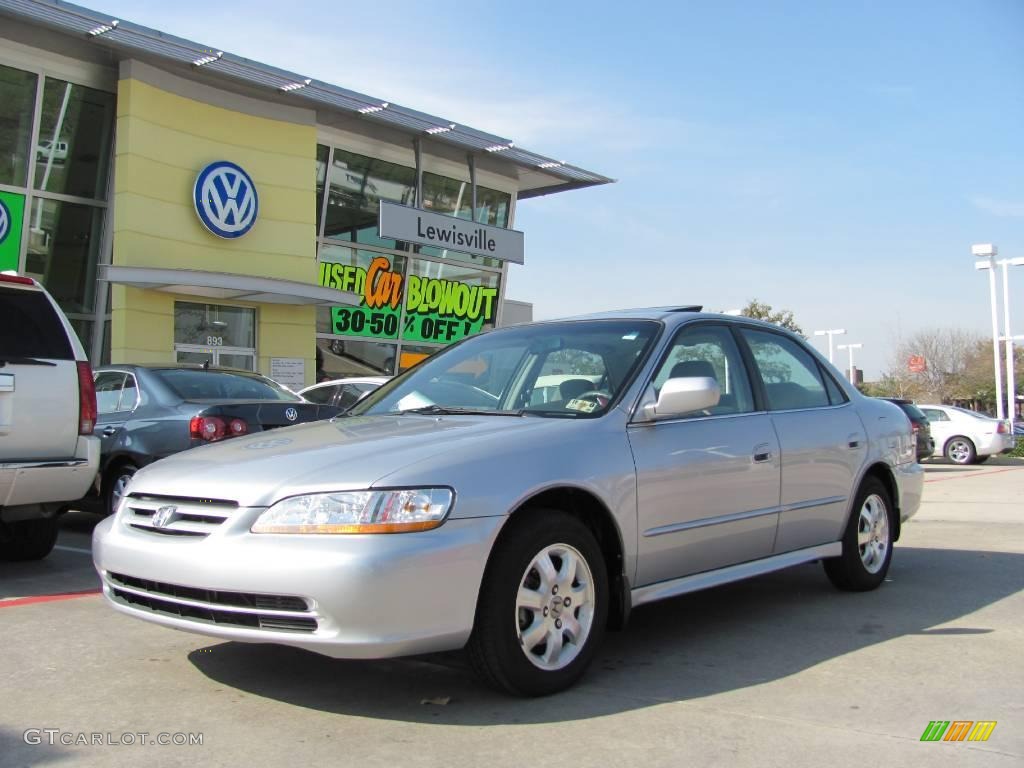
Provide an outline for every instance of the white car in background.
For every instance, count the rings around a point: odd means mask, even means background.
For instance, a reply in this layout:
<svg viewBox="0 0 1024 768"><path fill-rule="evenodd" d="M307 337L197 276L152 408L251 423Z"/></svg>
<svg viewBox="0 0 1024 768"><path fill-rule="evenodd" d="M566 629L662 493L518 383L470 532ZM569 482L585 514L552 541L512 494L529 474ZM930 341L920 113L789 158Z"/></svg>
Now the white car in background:
<svg viewBox="0 0 1024 768"><path fill-rule="evenodd" d="M1015 439L1005 421L1001 421L970 410L954 406L944 405L918 404L919 408L928 418L935 445L933 456L938 457L944 456L953 463L963 465L982 463L991 456L1012 451L1015 444Z"/></svg>
<svg viewBox="0 0 1024 768"><path fill-rule="evenodd" d="M390 377L349 377L325 381L300 390L298 394L305 399L314 403L338 406L346 409L352 406L367 394L373 391L388 381Z"/></svg>

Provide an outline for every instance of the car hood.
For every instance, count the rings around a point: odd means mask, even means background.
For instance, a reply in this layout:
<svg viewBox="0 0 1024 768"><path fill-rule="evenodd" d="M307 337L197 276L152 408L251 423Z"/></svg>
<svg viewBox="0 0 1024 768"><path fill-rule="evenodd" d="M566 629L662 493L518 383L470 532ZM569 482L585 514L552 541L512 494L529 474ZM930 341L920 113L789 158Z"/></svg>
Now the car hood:
<svg viewBox="0 0 1024 768"><path fill-rule="evenodd" d="M581 425L575 420L504 416L429 416L408 414L353 417L309 423L228 440L175 454L152 464L136 473L128 493L229 500L242 506L261 507L295 494L371 488L381 479L411 465L446 454L495 450L510 437L536 439L538 446L551 444L547 434L564 433ZM445 484L443 476L435 482Z"/></svg>

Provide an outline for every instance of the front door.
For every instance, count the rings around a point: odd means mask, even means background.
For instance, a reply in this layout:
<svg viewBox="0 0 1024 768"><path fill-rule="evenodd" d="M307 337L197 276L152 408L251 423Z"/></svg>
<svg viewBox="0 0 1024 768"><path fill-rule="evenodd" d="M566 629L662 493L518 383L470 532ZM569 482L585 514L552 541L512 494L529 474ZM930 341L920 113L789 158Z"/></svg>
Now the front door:
<svg viewBox="0 0 1024 768"><path fill-rule="evenodd" d="M702 323L681 328L650 384L656 394L669 378L710 375L718 381L722 394L719 404L710 410L664 421L631 424L628 433L637 469L639 555L636 587L769 556L776 533L780 487L780 465L778 444L769 414L756 411L751 386L737 346L727 326Z"/></svg>

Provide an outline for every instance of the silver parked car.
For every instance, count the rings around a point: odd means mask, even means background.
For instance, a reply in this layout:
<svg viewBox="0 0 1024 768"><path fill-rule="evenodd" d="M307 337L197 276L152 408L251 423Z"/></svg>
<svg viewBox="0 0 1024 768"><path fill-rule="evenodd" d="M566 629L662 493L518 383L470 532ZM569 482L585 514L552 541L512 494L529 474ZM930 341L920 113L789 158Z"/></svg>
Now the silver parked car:
<svg viewBox="0 0 1024 768"><path fill-rule="evenodd" d="M623 626L629 607L820 559L829 578L842 590L870 590L883 582L902 523L918 509L923 484L909 421L893 403L863 397L798 336L764 323L683 308L632 311L508 327L465 339L370 393L345 416L187 451L138 471L115 517L95 528L94 555L107 599L118 611L167 626L238 641L283 643L341 658L377 658L464 647L485 681L518 695L541 695L568 687L585 671L607 629ZM536 384L567 373L555 392L534 399Z"/></svg>

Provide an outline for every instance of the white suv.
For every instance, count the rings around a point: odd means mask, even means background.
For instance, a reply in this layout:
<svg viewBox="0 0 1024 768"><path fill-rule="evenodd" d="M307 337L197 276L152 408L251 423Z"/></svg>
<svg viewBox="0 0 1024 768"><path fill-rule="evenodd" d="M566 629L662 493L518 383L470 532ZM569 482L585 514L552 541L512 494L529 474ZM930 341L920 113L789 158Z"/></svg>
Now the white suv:
<svg viewBox="0 0 1024 768"><path fill-rule="evenodd" d="M25 560L44 558L53 548L58 532L57 513L69 502L84 496L94 479L99 464L100 440L92 434L96 418L96 401L91 368L75 332L51 296L31 278L0 273L0 559Z"/></svg>

